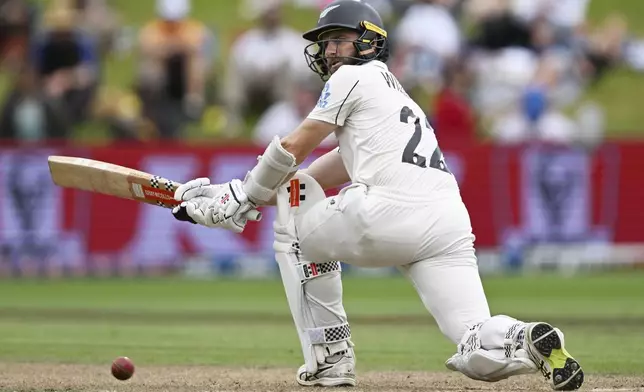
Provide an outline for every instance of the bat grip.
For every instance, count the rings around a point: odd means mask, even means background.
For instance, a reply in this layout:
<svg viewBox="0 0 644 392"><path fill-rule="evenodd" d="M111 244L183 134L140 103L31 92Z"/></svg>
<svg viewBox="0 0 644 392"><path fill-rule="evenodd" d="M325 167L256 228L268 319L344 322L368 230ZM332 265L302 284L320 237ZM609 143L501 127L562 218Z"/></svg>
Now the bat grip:
<svg viewBox="0 0 644 392"><path fill-rule="evenodd" d="M260 212L257 210L254 209L249 211L246 214L246 218L251 221L260 221L262 216L261 212Z"/></svg>

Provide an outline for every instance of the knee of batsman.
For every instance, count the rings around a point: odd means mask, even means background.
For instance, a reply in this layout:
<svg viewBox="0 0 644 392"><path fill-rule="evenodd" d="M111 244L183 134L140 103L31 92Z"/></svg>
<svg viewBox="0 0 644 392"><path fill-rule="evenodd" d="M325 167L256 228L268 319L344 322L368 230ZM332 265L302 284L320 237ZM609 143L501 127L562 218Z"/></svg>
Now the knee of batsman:
<svg viewBox="0 0 644 392"><path fill-rule="evenodd" d="M289 210L290 213L297 214L301 214L312 207L316 203L327 198L321 186L314 178L303 172L297 172L294 177L280 187L277 192L277 206L278 210Z"/></svg>

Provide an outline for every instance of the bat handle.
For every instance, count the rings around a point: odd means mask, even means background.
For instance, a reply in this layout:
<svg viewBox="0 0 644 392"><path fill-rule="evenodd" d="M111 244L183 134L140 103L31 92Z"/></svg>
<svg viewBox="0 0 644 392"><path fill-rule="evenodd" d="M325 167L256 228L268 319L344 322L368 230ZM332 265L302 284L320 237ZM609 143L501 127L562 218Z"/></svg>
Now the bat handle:
<svg viewBox="0 0 644 392"><path fill-rule="evenodd" d="M253 209L255 210L250 210L250 211L246 213L246 218L251 221L260 221L262 216L261 212L258 212L260 211Z"/></svg>

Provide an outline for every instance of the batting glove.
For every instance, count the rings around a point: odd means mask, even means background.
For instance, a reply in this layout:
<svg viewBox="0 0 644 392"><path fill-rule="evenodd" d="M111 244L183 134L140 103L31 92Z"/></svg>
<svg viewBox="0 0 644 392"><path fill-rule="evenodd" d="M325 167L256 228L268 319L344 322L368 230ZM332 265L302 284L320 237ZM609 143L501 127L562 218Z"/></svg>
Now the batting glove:
<svg viewBox="0 0 644 392"><path fill-rule="evenodd" d="M172 210L173 215L177 220L190 222L212 228L223 228L240 234L243 230L248 221L257 221L261 220L261 214L252 203L237 204L228 202L234 200L237 194L232 192L231 184L235 182L235 188L239 182L239 190L241 190L241 183L238 179L226 184L210 184L209 178L198 178L180 186L175 192L175 199L183 202ZM248 200L243 192L242 200Z"/></svg>
<svg viewBox="0 0 644 392"><path fill-rule="evenodd" d="M224 185L222 190L216 199L215 203L217 204L213 219L220 226L237 233L241 233L247 224L248 220L257 221L261 220L261 214L254 203L250 201L248 197L242 188L242 183L239 179L235 179Z"/></svg>
<svg viewBox="0 0 644 392"><path fill-rule="evenodd" d="M176 201L187 201L200 196L213 198L218 195L224 185L220 184L210 184L210 178L198 178L181 185L175 190L174 197Z"/></svg>
<svg viewBox="0 0 644 392"><path fill-rule="evenodd" d="M217 195L222 187L222 184L211 184L209 178L197 178L179 186L175 191L174 196L175 200L183 202L180 205L173 208L172 213L176 220L189 222L195 224L199 223L192 216L198 214L205 215L206 208L213 202L213 198ZM191 203L186 202L191 200ZM205 218L200 220L205 221Z"/></svg>

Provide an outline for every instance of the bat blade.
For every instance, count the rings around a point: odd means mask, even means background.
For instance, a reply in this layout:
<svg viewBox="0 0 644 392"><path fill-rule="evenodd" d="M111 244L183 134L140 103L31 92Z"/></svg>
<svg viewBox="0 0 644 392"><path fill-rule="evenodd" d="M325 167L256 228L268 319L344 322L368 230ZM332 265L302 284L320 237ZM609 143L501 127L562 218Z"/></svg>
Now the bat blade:
<svg viewBox="0 0 644 392"><path fill-rule="evenodd" d="M167 208L171 208L179 204L174 198L174 192L181 184L156 175L130 168L106 162L77 157L63 156L48 156L48 164L53 182L60 187L69 188L98 193L160 206Z"/></svg>

